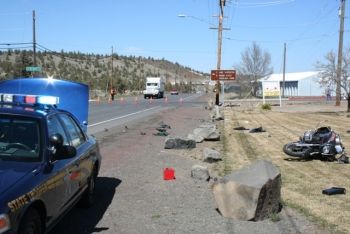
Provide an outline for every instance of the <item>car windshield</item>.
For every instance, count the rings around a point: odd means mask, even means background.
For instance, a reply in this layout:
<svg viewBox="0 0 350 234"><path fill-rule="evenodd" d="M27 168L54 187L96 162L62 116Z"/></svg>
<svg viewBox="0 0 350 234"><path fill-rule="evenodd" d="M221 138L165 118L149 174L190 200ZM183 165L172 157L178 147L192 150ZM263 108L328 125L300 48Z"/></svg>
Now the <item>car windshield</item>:
<svg viewBox="0 0 350 234"><path fill-rule="evenodd" d="M158 84L156 83L147 83L147 86L158 86Z"/></svg>
<svg viewBox="0 0 350 234"><path fill-rule="evenodd" d="M38 122L32 119L21 119L17 117L6 117L0 116L0 160L23 161L38 161L40 158L40 141L39 126Z"/></svg>

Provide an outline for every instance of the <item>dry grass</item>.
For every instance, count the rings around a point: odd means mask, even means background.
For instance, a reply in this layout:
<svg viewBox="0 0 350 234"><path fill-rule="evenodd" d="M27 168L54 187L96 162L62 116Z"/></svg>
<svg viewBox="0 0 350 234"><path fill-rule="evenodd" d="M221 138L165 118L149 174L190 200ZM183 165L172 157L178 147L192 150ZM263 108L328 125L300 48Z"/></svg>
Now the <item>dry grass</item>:
<svg viewBox="0 0 350 234"><path fill-rule="evenodd" d="M224 139L224 160L217 169L220 170L219 174L225 174L249 164L256 159L265 159L270 160L279 167L282 175L282 199L286 205L296 208L315 221L335 232L350 232L350 198L348 194L331 196L323 195L322 190L332 186L350 188L350 165L333 162L326 162L318 160L306 161L288 160L282 149L287 142L296 141L306 130L314 128L319 121L327 120L326 125L330 126L341 135L345 147L350 149L350 133L346 133L350 126L350 119L342 109L337 109L332 106L304 106L298 105L281 108L275 106L272 111L264 111L256 107L243 108L239 107L224 110L225 119L222 128ZM252 134L247 131L232 130L238 126L249 128L262 127L268 132Z"/></svg>

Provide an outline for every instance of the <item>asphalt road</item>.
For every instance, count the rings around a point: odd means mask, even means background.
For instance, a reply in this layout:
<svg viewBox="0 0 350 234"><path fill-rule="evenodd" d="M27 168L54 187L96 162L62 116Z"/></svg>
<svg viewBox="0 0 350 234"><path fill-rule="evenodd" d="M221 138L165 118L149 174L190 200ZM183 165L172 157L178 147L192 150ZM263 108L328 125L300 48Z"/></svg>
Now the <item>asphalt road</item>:
<svg viewBox="0 0 350 234"><path fill-rule="evenodd" d="M89 104L89 115L88 134L95 134L117 126L123 125L133 120L138 120L146 118L146 117L163 110L177 108L175 107L190 105L202 94L180 94L178 95L166 95L166 98L158 99L144 99L143 96L127 97L118 97L112 102L98 102L94 101Z"/></svg>

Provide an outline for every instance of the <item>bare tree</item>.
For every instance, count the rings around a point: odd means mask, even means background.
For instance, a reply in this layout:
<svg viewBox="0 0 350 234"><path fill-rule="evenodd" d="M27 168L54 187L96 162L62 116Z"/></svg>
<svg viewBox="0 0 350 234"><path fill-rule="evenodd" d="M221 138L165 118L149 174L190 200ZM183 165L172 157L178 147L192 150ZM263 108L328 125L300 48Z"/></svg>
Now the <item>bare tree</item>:
<svg viewBox="0 0 350 234"><path fill-rule="evenodd" d="M257 43L253 42L252 46L247 48L241 53L241 57L242 61L238 68L238 72L240 76L246 78L240 81L251 87L251 95L256 96L259 85L258 81L259 79L272 73L273 69L270 66L271 60L271 56L269 52L263 51Z"/></svg>
<svg viewBox="0 0 350 234"><path fill-rule="evenodd" d="M320 80L320 84L328 89L333 91L336 84L337 77L336 73L337 65L337 56L334 51L330 51L324 56L325 62L323 63L317 60L315 67L319 72ZM348 101L347 112L350 112L350 79L349 75L350 71L350 47L347 47L343 54L343 66L341 72L341 76L340 85L343 95Z"/></svg>

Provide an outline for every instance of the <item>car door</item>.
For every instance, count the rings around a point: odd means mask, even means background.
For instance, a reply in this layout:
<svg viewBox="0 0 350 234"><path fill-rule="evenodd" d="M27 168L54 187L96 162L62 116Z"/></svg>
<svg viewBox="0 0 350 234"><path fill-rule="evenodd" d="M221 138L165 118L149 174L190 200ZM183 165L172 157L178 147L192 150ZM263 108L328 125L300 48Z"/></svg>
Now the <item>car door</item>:
<svg viewBox="0 0 350 234"><path fill-rule="evenodd" d="M79 160L77 156L69 159L57 160L52 162L54 174L53 177L57 178L56 195L56 213L58 216L60 214L75 201L71 199L78 193L79 189L79 180L76 179L79 175L80 168L79 167ZM58 133L62 135L64 145L70 145L71 141L66 129L63 123L60 119L57 114L55 114L48 117L47 120L48 132L49 136Z"/></svg>
<svg viewBox="0 0 350 234"><path fill-rule="evenodd" d="M78 187L80 193L83 189L85 189L89 178L92 173L93 167L93 161L91 160L92 156L92 148L90 144L87 140L87 138L83 131L80 127L77 121L71 116L67 114L59 114L60 118L64 124L67 129L67 131L70 140L70 144L76 148L77 152L75 164L77 165L79 169L78 174L75 175L76 182L78 182Z"/></svg>

